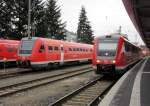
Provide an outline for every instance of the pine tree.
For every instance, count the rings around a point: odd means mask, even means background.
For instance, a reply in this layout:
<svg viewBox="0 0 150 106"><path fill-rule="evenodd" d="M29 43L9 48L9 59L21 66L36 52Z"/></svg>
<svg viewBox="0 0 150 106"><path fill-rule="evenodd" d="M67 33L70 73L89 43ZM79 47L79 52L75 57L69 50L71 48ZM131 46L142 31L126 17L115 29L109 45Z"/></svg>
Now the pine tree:
<svg viewBox="0 0 150 106"><path fill-rule="evenodd" d="M25 36L27 36L27 32L28 16L28 0L1 0L0 3L0 22L0 35L6 36L10 38L16 39L20 39ZM32 26L31 31L35 31L36 30L36 35L41 36L46 34L45 28L43 24L44 20L43 16L45 15L44 8L44 2L41 0L31 0L32 9L31 14L31 24ZM33 25L34 27L35 29L33 29Z"/></svg>
<svg viewBox="0 0 150 106"><path fill-rule="evenodd" d="M16 35L14 36L20 39L23 37L25 37L27 34L27 30L28 16L28 4L27 0L15 0L14 11L13 12L14 14L12 18L12 25L14 26L13 31L13 35Z"/></svg>
<svg viewBox="0 0 150 106"><path fill-rule="evenodd" d="M28 0L15 0L15 9L16 9L14 21L13 23L15 27L13 32L18 36L20 36L20 38L25 37L23 36L27 36L28 19ZM38 32L39 28L40 30L42 29L44 29L44 27L39 27L43 25L41 21L42 21L42 18L44 14L44 9L43 11L44 6L42 2L41 4L42 0L31 0L31 8L32 6L31 11L31 32L32 32L31 34L33 35L40 34L42 33L43 34L41 31ZM17 19L19 20L16 20ZM34 31L34 34L33 33Z"/></svg>
<svg viewBox="0 0 150 106"><path fill-rule="evenodd" d="M65 34L65 29L64 31L65 27L65 23L62 23L62 20L59 18L61 18L60 7L56 5L56 1L54 0L48 0L46 14L47 29L48 33L47 32L47 37L62 40L60 39L65 39L66 35Z"/></svg>
<svg viewBox="0 0 150 106"><path fill-rule="evenodd" d="M47 30L46 29L47 25L46 27L45 16L45 11L44 6L45 2L42 1L44 0L32 0L32 7L31 20L32 32L32 36L35 36L46 37Z"/></svg>
<svg viewBox="0 0 150 106"><path fill-rule="evenodd" d="M13 14L12 11L14 8L13 9L14 1L13 0L9 1L10 0L1 0L0 3L0 37L2 37L6 38L10 35L12 31L12 27L11 18Z"/></svg>
<svg viewBox="0 0 150 106"><path fill-rule="evenodd" d="M85 40L86 38L85 43L92 44L93 42L94 37L93 36L93 32L89 21L87 21L87 22L86 26L87 24L86 30L87 28L86 33L86 35Z"/></svg>
<svg viewBox="0 0 150 106"><path fill-rule="evenodd" d="M93 39L93 35L92 37L93 33L92 28L91 29L90 23L87 18L85 9L86 8L82 7L79 19L78 27L77 32L77 41L80 42L85 43L92 44Z"/></svg>

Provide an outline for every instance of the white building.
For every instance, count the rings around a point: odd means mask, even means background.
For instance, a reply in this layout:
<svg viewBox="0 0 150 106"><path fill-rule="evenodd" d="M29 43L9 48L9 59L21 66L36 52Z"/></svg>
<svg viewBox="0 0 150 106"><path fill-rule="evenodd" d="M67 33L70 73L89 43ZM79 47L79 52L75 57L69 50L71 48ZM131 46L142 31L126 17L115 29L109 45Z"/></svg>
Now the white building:
<svg viewBox="0 0 150 106"><path fill-rule="evenodd" d="M77 40L77 34L73 32L66 30L66 40L72 42L76 42Z"/></svg>

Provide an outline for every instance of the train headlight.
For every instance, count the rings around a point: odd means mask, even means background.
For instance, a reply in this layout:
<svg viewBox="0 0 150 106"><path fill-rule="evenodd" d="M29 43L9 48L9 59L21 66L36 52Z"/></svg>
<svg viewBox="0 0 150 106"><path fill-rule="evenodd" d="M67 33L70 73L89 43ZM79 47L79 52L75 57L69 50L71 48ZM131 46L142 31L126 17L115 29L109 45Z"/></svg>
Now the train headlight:
<svg viewBox="0 0 150 106"><path fill-rule="evenodd" d="M97 59L97 63L100 63L102 61L98 60Z"/></svg>
<svg viewBox="0 0 150 106"><path fill-rule="evenodd" d="M7 60L7 58L3 58L3 61L6 62Z"/></svg>
<svg viewBox="0 0 150 106"><path fill-rule="evenodd" d="M144 50L142 52L144 55L148 52Z"/></svg>
<svg viewBox="0 0 150 106"><path fill-rule="evenodd" d="M117 62L114 60L111 62L114 64Z"/></svg>

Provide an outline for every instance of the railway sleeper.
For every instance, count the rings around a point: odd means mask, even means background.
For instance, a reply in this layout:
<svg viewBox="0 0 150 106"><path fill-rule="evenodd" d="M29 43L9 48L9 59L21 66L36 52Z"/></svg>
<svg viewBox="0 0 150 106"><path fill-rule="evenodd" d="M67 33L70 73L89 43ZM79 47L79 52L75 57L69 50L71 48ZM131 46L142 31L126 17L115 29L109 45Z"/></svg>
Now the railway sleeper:
<svg viewBox="0 0 150 106"><path fill-rule="evenodd" d="M60 106L72 106L74 105L63 104L63 105Z"/></svg>
<svg viewBox="0 0 150 106"><path fill-rule="evenodd" d="M90 99L98 95L89 95L91 96L87 95L78 95L75 97L79 99L80 98Z"/></svg>
<svg viewBox="0 0 150 106"><path fill-rule="evenodd" d="M74 99L66 102L65 104L76 103L88 103L92 100L90 99L83 99L79 98L81 99Z"/></svg>
<svg viewBox="0 0 150 106"><path fill-rule="evenodd" d="M84 98L73 98L69 101L82 101L82 102L86 101L90 101L91 97L90 99ZM67 102L66 101L66 103L67 103Z"/></svg>
<svg viewBox="0 0 150 106"><path fill-rule="evenodd" d="M87 106L88 104L89 103L79 102L69 101L68 103L67 101L66 105L79 106ZM63 105L64 106L65 106L65 104Z"/></svg>
<svg viewBox="0 0 150 106"><path fill-rule="evenodd" d="M79 96L86 96L84 97L91 96L96 96L98 94L93 91L93 93L91 92L92 93L87 93L89 92L79 94Z"/></svg>
<svg viewBox="0 0 150 106"><path fill-rule="evenodd" d="M98 93L100 91L96 91L100 89L94 89L92 90L88 90L86 91L88 95L89 94L92 93L92 95L94 90L94 93Z"/></svg>

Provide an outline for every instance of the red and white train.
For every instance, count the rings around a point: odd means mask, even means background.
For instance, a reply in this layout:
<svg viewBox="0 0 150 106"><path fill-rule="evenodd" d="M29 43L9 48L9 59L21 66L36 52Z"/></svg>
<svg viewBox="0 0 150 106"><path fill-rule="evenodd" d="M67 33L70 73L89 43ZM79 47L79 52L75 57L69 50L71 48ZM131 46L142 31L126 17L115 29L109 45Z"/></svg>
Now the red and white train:
<svg viewBox="0 0 150 106"><path fill-rule="evenodd" d="M21 41L21 43L18 52L18 59L17 61L18 65L25 66L32 66L30 67L34 69L37 68L41 68L50 66L52 64L63 64L67 62L80 61L84 61L93 59L92 58L92 52L93 46L88 44L84 44L71 42L64 41L51 39L36 37L32 37L31 39L27 38L23 38Z"/></svg>
<svg viewBox="0 0 150 106"><path fill-rule="evenodd" d="M2 65L4 61L9 62L16 62L17 56L17 51L20 41L14 40L12 40L0 39L0 62Z"/></svg>
<svg viewBox="0 0 150 106"><path fill-rule="evenodd" d="M98 37L94 40L93 61L93 67L97 69L96 70L95 72L98 74L123 74L129 66L130 66L134 63L141 59L141 48L130 42L129 41L127 38L119 34L114 34L110 35Z"/></svg>

